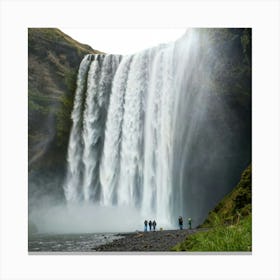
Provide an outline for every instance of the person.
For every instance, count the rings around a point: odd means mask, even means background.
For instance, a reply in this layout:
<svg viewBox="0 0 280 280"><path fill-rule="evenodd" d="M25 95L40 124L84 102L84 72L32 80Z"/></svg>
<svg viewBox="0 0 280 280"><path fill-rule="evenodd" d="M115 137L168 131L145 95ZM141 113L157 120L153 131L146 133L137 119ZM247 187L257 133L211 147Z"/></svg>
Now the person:
<svg viewBox="0 0 280 280"><path fill-rule="evenodd" d="M152 229L152 221L150 219L149 224L149 228L151 232Z"/></svg>
<svg viewBox="0 0 280 280"><path fill-rule="evenodd" d="M183 219L181 215L178 219L179 227L181 231L183 228Z"/></svg>
<svg viewBox="0 0 280 280"><path fill-rule="evenodd" d="M156 221L154 220L152 224L153 225L153 229L155 232L156 228Z"/></svg>
<svg viewBox="0 0 280 280"><path fill-rule="evenodd" d="M190 218L188 218L189 229L193 228L191 227L192 219Z"/></svg>
<svg viewBox="0 0 280 280"><path fill-rule="evenodd" d="M147 227L148 223L146 219L144 222L144 231L146 232L147 231Z"/></svg>

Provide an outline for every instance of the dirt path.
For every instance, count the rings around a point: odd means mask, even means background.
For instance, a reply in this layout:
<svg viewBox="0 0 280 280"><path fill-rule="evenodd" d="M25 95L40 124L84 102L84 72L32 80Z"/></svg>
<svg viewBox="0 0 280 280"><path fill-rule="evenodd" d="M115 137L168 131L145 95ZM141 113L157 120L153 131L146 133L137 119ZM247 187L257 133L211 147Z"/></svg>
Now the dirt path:
<svg viewBox="0 0 280 280"><path fill-rule="evenodd" d="M93 249L93 251L103 251L118 252L145 251L155 252L164 251L170 251L170 249L178 243L184 241L188 235L194 233L198 231L202 231L204 229L198 229L188 230L185 229L181 230L169 230L150 232L139 232L124 234L119 234L125 238L116 240L111 243L106 244Z"/></svg>

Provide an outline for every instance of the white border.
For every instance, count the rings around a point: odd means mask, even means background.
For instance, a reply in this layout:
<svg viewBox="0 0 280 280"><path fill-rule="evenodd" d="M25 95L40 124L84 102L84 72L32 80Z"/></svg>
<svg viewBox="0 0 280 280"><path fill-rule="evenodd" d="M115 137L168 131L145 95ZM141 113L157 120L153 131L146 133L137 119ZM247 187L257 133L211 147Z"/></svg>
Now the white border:
<svg viewBox="0 0 280 280"><path fill-rule="evenodd" d="M1 200L0 279L161 279L280 279L279 262L279 148L279 1L273 1L157 1L153 2L87 1L1 1L1 149ZM194 27L253 27L253 33L253 216L253 256L189 255L172 256L122 255L100 256L82 255L64 256L28 255L27 250L27 27L55 27L70 28L171 28Z"/></svg>

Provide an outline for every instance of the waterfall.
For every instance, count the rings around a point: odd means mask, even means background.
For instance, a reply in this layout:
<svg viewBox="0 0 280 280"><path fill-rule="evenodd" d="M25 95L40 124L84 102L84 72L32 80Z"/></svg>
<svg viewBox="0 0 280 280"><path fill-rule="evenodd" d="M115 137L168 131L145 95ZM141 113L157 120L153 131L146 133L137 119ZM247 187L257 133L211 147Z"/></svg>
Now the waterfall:
<svg viewBox="0 0 280 280"><path fill-rule="evenodd" d="M99 200L100 196L99 165L104 139L104 128L107 114L108 100L109 100L112 81L120 58L117 56L108 55L104 58L98 55L92 62L88 74L88 79L85 106L83 118L83 141L84 145L83 158L84 167L83 180L83 188L84 200L88 201L91 200Z"/></svg>
<svg viewBox="0 0 280 280"><path fill-rule="evenodd" d="M211 124L207 122L207 104L213 99L205 85L211 84L211 67L216 59L209 47L206 55L202 50L204 41L196 30L191 30L178 41L148 49L135 54L122 56L109 54L103 55L87 55L82 61L79 69L72 118L73 124L69 140L67 176L64 183L65 196L68 203L89 203L106 207L134 207L140 211L143 217L157 219L158 224L170 225L177 222L177 217L188 211L194 216L201 217L201 211L194 207L196 201L203 204L203 193L198 179L201 175L197 167L200 162L193 151L196 149L197 154L211 165L218 168L215 159L206 153L208 143L204 143L198 148L196 144L206 128L205 139L209 139L209 143L219 143L219 134L209 133ZM218 155L223 147L216 144L213 154Z"/></svg>
<svg viewBox="0 0 280 280"><path fill-rule="evenodd" d="M122 133L122 128L124 109L124 104L126 89L127 80L130 67L130 64L132 60L132 56L128 56L123 58L122 62L119 66L116 72L112 86L112 90L108 112L105 134L105 140L103 154L101 161L100 176L100 180L102 185L103 193L103 203L108 206L116 203L117 193L117 187L119 178L120 166L120 156Z"/></svg>
<svg viewBox="0 0 280 280"><path fill-rule="evenodd" d="M68 148L68 165L67 176L66 181L64 187L65 194L67 201L79 201L82 195L81 189L82 179L82 152L83 148L82 135L82 118L83 102L85 91L85 87L87 74L89 69L90 61L87 55L81 62L78 74L77 81L77 87L75 95L74 106L71 116L73 123L72 130L71 130Z"/></svg>

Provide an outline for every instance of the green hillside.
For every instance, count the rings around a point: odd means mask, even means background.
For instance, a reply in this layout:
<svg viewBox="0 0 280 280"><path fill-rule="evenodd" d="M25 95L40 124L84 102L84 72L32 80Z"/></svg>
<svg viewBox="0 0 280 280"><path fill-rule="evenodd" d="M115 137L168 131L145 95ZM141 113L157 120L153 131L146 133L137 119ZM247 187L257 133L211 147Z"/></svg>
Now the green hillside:
<svg viewBox="0 0 280 280"><path fill-rule="evenodd" d="M200 227L206 229L206 231L197 233L191 235L183 242L175 246L172 250L179 251L252 251L252 202L251 165L249 165L242 174L240 181L236 187L211 211L205 221Z"/></svg>
<svg viewBox="0 0 280 280"><path fill-rule="evenodd" d="M220 224L227 225L231 225L237 223L240 219L250 215L252 211L252 203L251 205L252 195L251 174L252 172L250 164L244 171L241 176L240 181L236 187L211 211L205 221L200 227L210 227L217 224L217 218Z"/></svg>

